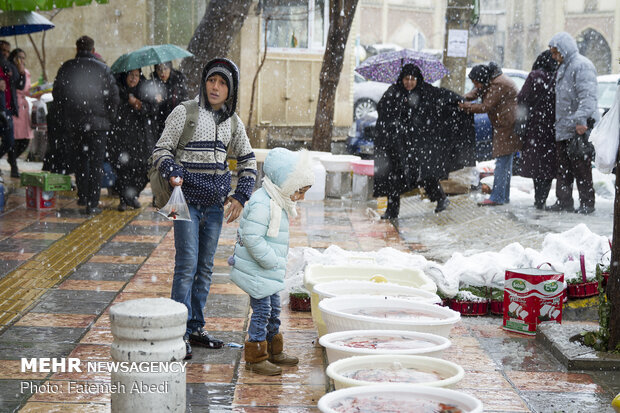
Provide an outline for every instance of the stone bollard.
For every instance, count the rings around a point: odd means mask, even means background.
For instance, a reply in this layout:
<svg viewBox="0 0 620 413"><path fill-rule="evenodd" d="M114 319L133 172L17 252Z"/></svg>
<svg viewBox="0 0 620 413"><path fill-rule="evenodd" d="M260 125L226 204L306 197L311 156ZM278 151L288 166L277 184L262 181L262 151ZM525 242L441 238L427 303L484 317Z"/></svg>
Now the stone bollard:
<svg viewBox="0 0 620 413"><path fill-rule="evenodd" d="M182 338L186 331L187 309L183 304L164 298L146 298L123 302L110 307L111 330L114 338L111 348L112 361L121 363L116 372L112 370L111 383L117 385L117 390L111 394L111 412L184 412L186 405L186 379L184 358L186 349Z"/></svg>

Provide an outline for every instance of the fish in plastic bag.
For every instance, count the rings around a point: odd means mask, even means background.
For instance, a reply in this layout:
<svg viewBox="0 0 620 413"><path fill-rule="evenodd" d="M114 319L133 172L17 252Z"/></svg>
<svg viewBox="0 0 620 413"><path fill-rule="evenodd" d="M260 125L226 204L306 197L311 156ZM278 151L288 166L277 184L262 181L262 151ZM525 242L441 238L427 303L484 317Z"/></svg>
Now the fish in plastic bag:
<svg viewBox="0 0 620 413"><path fill-rule="evenodd" d="M191 221L188 207L182 191L180 186L175 186L172 192L169 200L158 212L169 220L184 220Z"/></svg>

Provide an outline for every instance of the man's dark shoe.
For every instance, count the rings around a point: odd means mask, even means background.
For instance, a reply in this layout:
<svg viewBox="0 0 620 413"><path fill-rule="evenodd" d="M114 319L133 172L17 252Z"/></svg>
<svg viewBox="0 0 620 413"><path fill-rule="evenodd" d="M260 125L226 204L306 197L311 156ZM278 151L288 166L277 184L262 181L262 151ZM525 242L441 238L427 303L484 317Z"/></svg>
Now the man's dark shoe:
<svg viewBox="0 0 620 413"><path fill-rule="evenodd" d="M436 213L438 213L446 209L449 204L450 206L450 200L446 197L437 202L437 205L434 211Z"/></svg>
<svg viewBox="0 0 620 413"><path fill-rule="evenodd" d="M102 212L102 209L97 207L93 207L87 206L84 211L85 214L88 215L93 215L98 214Z"/></svg>
<svg viewBox="0 0 620 413"><path fill-rule="evenodd" d="M127 205L122 199L117 207L118 211L122 212L126 211L128 206Z"/></svg>
<svg viewBox="0 0 620 413"><path fill-rule="evenodd" d="M573 206L571 205L565 205L565 206L558 203L556 203L553 205L545 207L546 212L547 211L554 212L573 212Z"/></svg>
<svg viewBox="0 0 620 413"><path fill-rule="evenodd" d="M128 202L130 206L131 206L136 209L140 209L142 206L140 202L137 197L135 197L130 201Z"/></svg>
<svg viewBox="0 0 620 413"><path fill-rule="evenodd" d="M582 204L579 208L574 211L574 212L578 214L582 214L586 215L591 214L596 210L594 209L596 208L583 205Z"/></svg>
<svg viewBox="0 0 620 413"><path fill-rule="evenodd" d="M223 341L210 337L205 330L201 328L196 331L192 332L189 337L189 342L195 345L198 345L213 349L218 349L224 346Z"/></svg>

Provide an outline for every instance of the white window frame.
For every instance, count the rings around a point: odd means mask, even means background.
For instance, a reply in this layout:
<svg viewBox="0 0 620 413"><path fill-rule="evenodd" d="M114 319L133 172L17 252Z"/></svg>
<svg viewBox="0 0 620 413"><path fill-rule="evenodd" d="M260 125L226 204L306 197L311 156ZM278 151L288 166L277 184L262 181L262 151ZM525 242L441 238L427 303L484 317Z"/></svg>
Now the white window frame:
<svg viewBox="0 0 620 413"><path fill-rule="evenodd" d="M273 47L269 46L268 50L273 52L286 53L324 53L329 27L330 0L324 0L324 7L323 16L324 26L322 42L316 42L315 37L315 29L314 25L315 11L315 0L307 0L308 6L308 16L306 21L308 37L308 47ZM261 43L261 50L264 50L265 46L264 41L265 21L265 15L263 15L261 19L261 27L262 31L260 43Z"/></svg>

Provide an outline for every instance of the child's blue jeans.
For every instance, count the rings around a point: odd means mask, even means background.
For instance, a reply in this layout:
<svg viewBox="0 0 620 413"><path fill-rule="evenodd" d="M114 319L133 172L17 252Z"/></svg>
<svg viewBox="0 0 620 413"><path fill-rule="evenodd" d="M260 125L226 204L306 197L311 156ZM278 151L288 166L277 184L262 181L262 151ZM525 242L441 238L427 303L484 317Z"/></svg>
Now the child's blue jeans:
<svg viewBox="0 0 620 413"><path fill-rule="evenodd" d="M250 304L253 311L248 329L249 341L254 342L270 341L279 331L279 327L281 323L279 318L281 311L281 304L279 292L261 299L256 299L250 296Z"/></svg>

